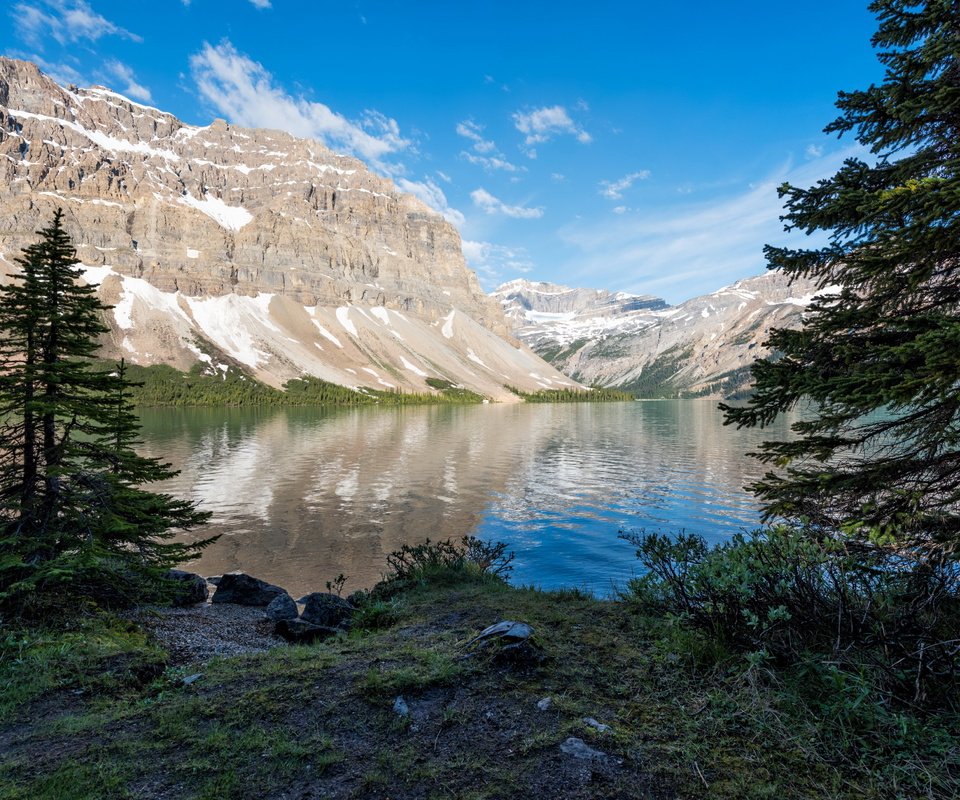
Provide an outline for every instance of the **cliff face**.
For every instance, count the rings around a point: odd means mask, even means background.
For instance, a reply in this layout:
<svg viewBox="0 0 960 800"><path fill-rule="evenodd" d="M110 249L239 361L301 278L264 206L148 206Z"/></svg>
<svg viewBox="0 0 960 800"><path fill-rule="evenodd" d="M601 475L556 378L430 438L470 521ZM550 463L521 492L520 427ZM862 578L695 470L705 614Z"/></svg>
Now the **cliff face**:
<svg viewBox="0 0 960 800"><path fill-rule="evenodd" d="M492 396L505 397L504 382L533 388L563 377L512 341L500 305L484 295L474 274L465 267L458 231L420 201L397 190L391 181L374 175L359 160L335 154L320 143L275 131L236 128L218 120L206 127L189 126L167 113L131 101L104 88L60 87L28 62L0 59L0 266L10 272L15 257L59 206L90 280L101 284L104 299L117 305L109 349L139 363L167 362L182 367L200 359L238 361L272 384L306 373L347 385L393 386L422 390L426 376L447 378Z"/></svg>
<svg viewBox="0 0 960 800"><path fill-rule="evenodd" d="M645 396L700 395L722 397L741 392L750 385L749 367L756 358L767 354L764 345L772 328L799 326L802 312L817 291L810 281L788 281L780 272L771 272L672 307L655 298L516 281L501 287L493 294L501 301L520 338L566 374L583 383L626 388Z"/></svg>

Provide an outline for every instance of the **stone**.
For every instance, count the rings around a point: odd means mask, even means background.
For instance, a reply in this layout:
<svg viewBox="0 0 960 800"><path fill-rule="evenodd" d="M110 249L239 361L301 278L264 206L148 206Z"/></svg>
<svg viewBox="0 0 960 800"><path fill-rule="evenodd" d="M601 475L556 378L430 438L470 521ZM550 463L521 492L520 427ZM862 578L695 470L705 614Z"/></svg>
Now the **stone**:
<svg viewBox="0 0 960 800"><path fill-rule="evenodd" d="M612 730L611 726L599 722L595 719L591 717L585 717L582 721L599 732L602 733Z"/></svg>
<svg viewBox="0 0 960 800"><path fill-rule="evenodd" d="M527 641L533 634L533 629L527 623L505 620L488 627L468 642L467 647L474 645L483 646L491 640L499 639L506 643L516 643Z"/></svg>
<svg viewBox="0 0 960 800"><path fill-rule="evenodd" d="M344 599L334 594L328 593L316 592L308 595L303 599L304 607L301 617L304 621L317 625L329 627L345 627L357 609Z"/></svg>
<svg viewBox="0 0 960 800"><path fill-rule="evenodd" d="M180 570L172 569L167 572L167 579L177 582L174 588L174 596L172 602L174 606L187 606L206 602L208 594L207 581L201 576L197 574Z"/></svg>
<svg viewBox="0 0 960 800"><path fill-rule="evenodd" d="M283 589L243 573L227 573L222 576L212 599L212 603L229 603L250 606L268 606L273 599L287 593Z"/></svg>
<svg viewBox="0 0 960 800"><path fill-rule="evenodd" d="M551 707L552 703L552 697L545 697L537 702L537 706L538 710L543 711L547 711Z"/></svg>
<svg viewBox="0 0 960 800"><path fill-rule="evenodd" d="M404 718L410 716L410 710L408 704L402 696L398 696L395 700L393 706L393 711L399 716Z"/></svg>
<svg viewBox="0 0 960 800"><path fill-rule="evenodd" d="M560 750L565 754L581 760L604 761L608 758L607 754L593 748L588 745L581 739L574 737L570 737L560 745Z"/></svg>
<svg viewBox="0 0 960 800"><path fill-rule="evenodd" d="M280 619L274 627L274 633L290 643L297 644L309 644L335 636L339 632L334 628L315 625L300 619Z"/></svg>
<svg viewBox="0 0 960 800"><path fill-rule="evenodd" d="M295 619L298 615L298 609L296 604L287 592L275 597L266 607L264 613L265 617L274 621Z"/></svg>
<svg viewBox="0 0 960 800"><path fill-rule="evenodd" d="M187 676L182 679L182 683L186 686L191 685L202 677L203 673L197 673Z"/></svg>

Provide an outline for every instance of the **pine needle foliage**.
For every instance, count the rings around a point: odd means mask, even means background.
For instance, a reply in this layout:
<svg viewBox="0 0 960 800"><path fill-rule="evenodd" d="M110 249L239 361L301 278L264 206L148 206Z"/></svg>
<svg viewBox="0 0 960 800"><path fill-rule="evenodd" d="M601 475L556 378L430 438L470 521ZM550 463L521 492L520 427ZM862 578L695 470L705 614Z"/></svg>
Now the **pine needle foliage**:
<svg viewBox="0 0 960 800"><path fill-rule="evenodd" d="M757 457L776 468L752 487L763 502L766 518L786 518L817 529L842 532L855 541L897 547L918 547L928 553L955 556L960 546L960 130L960 4L955 0L878 0L869 6L880 22L873 41L886 72L883 81L864 90L838 94L839 117L824 130L841 135L850 133L870 151L869 161L849 157L836 174L807 189L785 184L778 191L786 201L786 230L829 232L828 244L816 249L765 248L769 267L816 280L822 293L810 306L800 330L775 330L768 344L777 355L754 363L755 393L745 407L722 406L728 424L760 428L802 402L810 411L794 426L795 440L765 442Z"/></svg>
<svg viewBox="0 0 960 800"><path fill-rule="evenodd" d="M209 540L187 545L171 542L172 529L189 529L201 524L209 516L188 503L140 487L174 475L168 465L136 454L138 423L130 408L130 385L123 362L112 372L97 368L98 337L108 330L101 319L105 308L92 287L78 283L77 259L59 209L48 227L38 232L39 241L27 247L17 261L22 271L0 290L0 583L0 602L26 603L33 594L84 586L83 592L111 584L110 592L158 580L165 568L198 552Z"/></svg>

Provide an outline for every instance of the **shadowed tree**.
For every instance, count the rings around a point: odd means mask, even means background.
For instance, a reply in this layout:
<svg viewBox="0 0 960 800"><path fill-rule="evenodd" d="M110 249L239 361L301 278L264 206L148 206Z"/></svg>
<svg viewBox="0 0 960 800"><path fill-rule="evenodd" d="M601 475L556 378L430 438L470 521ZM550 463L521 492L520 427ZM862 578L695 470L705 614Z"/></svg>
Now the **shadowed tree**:
<svg viewBox="0 0 960 800"><path fill-rule="evenodd" d="M105 308L92 287L78 283L77 259L58 209L50 226L39 232L40 241L26 248L17 260L22 271L0 290L0 522L0 593L11 593L47 582L69 580L82 573L156 575L176 561L196 554L209 540L187 546L169 541L172 528L187 529L203 523L208 516L189 503L141 489L142 485L173 476L169 466L135 453L137 422L131 410L124 363L114 372L105 371L95 363L99 336L108 330L101 319Z"/></svg>
<svg viewBox="0 0 960 800"><path fill-rule="evenodd" d="M727 423L761 427L800 403L809 403L805 420L794 424L796 440L765 442L758 457L777 468L752 487L763 502L766 518L783 517L879 544L916 546L955 553L960 542L960 185L960 8L958 0L877 0L870 7L880 21L873 41L886 72L882 83L860 91L839 93L840 116L824 130L853 136L871 152L871 159L849 158L834 176L806 189L784 184L786 229L829 232L828 245L817 249L765 248L769 267L817 280L823 293L808 309L801 329L773 331L769 344L775 355L754 364L755 393L745 408L723 405Z"/></svg>

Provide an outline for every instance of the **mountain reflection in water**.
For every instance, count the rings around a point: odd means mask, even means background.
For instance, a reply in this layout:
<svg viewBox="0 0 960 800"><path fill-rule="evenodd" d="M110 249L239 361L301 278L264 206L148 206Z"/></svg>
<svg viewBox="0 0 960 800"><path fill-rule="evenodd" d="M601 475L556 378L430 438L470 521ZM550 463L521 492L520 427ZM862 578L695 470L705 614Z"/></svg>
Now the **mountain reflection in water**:
<svg viewBox="0 0 960 800"><path fill-rule="evenodd" d="M286 587L294 595L318 589L341 572L349 576L348 589L370 586L380 578L386 554L405 543L475 534L507 542L516 554L515 583L583 587L604 595L638 570L632 547L617 537L620 528L698 532L716 541L757 523L756 501L741 488L762 473L762 465L744 455L763 439L785 434L787 423L763 432L726 429L714 400L680 400L606 404L506 405L331 409L144 409L141 414L146 452L171 462L182 474L159 488L196 501L215 515L208 532L224 534L191 568L208 575L238 569Z"/></svg>

